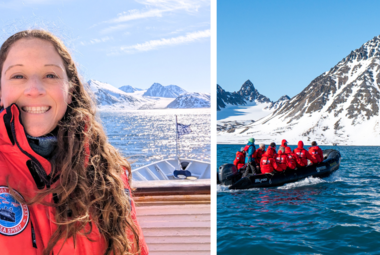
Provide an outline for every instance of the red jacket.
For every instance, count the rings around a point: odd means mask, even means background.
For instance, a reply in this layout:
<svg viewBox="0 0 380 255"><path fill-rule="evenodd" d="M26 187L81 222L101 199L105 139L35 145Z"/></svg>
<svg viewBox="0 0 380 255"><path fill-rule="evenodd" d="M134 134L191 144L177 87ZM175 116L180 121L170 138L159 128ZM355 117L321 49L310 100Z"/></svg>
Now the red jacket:
<svg viewBox="0 0 380 255"><path fill-rule="evenodd" d="M271 157L275 158L277 155L275 148L273 148L269 146L268 145L267 152L270 150L272 151L272 155L274 155Z"/></svg>
<svg viewBox="0 0 380 255"><path fill-rule="evenodd" d="M17 202L10 193L7 183L18 193L23 196L30 198L34 197L38 188L42 189L50 185L49 176L51 169L50 162L33 151L30 146L25 134L25 130L20 121L20 112L16 104L12 105L0 113L0 213L2 217L0 221L0 250L2 255L18 254L42 254L43 250L47 247L48 242L54 232L57 228L53 221L55 216L55 208L40 204L36 204L29 206L24 203ZM62 240L61 239L53 249L53 255L82 255L103 254L107 247L104 239L94 223L89 237L94 241L89 241L84 235L78 234L75 241L75 248L72 237L66 241L61 249ZM140 232L140 242L141 254L148 255L148 249L136 218L135 204L131 198L132 211L131 213L133 219L137 225ZM131 191L128 182L127 175L122 176L124 182L125 188ZM52 193L44 198L44 202L53 203ZM132 233L128 232L127 236L131 238ZM85 230L89 230L90 225L88 224ZM37 168L42 172L37 174Z"/></svg>
<svg viewBox="0 0 380 255"><path fill-rule="evenodd" d="M287 155L282 153L282 151L279 151L275 159L278 166L277 172L278 171L282 171L286 170L286 169L288 165L288 160Z"/></svg>
<svg viewBox="0 0 380 255"><path fill-rule="evenodd" d="M255 153L255 161L257 165L260 165L260 160L263 155L265 152L265 151L260 148L258 148Z"/></svg>
<svg viewBox="0 0 380 255"><path fill-rule="evenodd" d="M236 166L237 170L238 170L245 165L245 157L244 153L243 153L239 151L237 152L236 153L236 157L233 164Z"/></svg>
<svg viewBox="0 0 380 255"><path fill-rule="evenodd" d="M310 155L308 151L303 148L303 143L304 142L300 141L298 143L298 148L294 149L293 153L297 155L296 161L297 159L297 165L301 167L307 166L308 162L307 159L309 159L312 163L316 163L316 162L312 156Z"/></svg>
<svg viewBox="0 0 380 255"><path fill-rule="evenodd" d="M265 174L266 173L270 173L274 171L274 170L278 170L278 165L277 165L275 160L273 157L273 149L270 147L268 147L268 149L266 153L264 153L261 159L260 164L261 173Z"/></svg>
<svg viewBox="0 0 380 255"><path fill-rule="evenodd" d="M317 146L313 146L309 148L309 152L312 157L313 157L317 164L318 163L323 161L323 151Z"/></svg>
<svg viewBox="0 0 380 255"><path fill-rule="evenodd" d="M285 148L289 146L285 145L285 143L287 143L286 139L283 139L281 143L281 147L282 146Z"/></svg>
<svg viewBox="0 0 380 255"><path fill-rule="evenodd" d="M290 147L286 147L285 150L286 156L287 154L288 162L288 168L293 169L295 169L297 165L297 161L296 160L297 156L293 153L292 154L291 149Z"/></svg>

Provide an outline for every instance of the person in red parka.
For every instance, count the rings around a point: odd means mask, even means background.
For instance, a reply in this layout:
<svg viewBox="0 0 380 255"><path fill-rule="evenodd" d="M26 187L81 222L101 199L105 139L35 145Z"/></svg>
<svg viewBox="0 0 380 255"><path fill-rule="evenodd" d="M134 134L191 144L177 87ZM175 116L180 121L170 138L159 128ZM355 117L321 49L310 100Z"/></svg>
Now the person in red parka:
<svg viewBox="0 0 380 255"><path fill-rule="evenodd" d="M278 170L279 168L277 164L275 159L273 157L273 149L270 147L268 147L267 151L264 153L261 159L260 164L261 173L265 174L266 173L271 173L275 170Z"/></svg>
<svg viewBox="0 0 380 255"><path fill-rule="evenodd" d="M287 155L288 161L288 168L293 170L295 169L297 165L297 161L296 160L297 156L293 153L292 152L290 147L286 147L285 150L285 154Z"/></svg>
<svg viewBox="0 0 380 255"><path fill-rule="evenodd" d="M295 149L294 149L293 153L296 154L297 158L296 157L297 162L297 166L302 167L307 166L308 164L308 158L312 163L316 163L315 159L311 156L309 152L303 148L304 145L302 141L299 141L298 143L298 147Z"/></svg>
<svg viewBox="0 0 380 255"><path fill-rule="evenodd" d="M271 142L268 148L269 149L271 149L273 153L273 157L274 159L277 155L276 149L276 145L273 141L272 144Z"/></svg>
<svg viewBox="0 0 380 255"><path fill-rule="evenodd" d="M277 171L281 171L279 172L286 170L286 169L288 165L288 159L286 154L285 153L285 149L282 145L281 147L280 145L278 153L275 159L278 166L278 167Z"/></svg>
<svg viewBox="0 0 380 255"><path fill-rule="evenodd" d="M241 151L236 152L236 157L233 164L235 165L237 170L238 170L243 167L245 166L245 151L243 146L241 149Z"/></svg>
<svg viewBox="0 0 380 255"><path fill-rule="evenodd" d="M321 147L318 147L316 142L314 140L311 145L313 146L311 147L310 147L308 151L309 151L310 155L315 159L316 163L319 163L323 161L323 151L319 148Z"/></svg>
<svg viewBox="0 0 380 255"><path fill-rule="evenodd" d="M285 150L287 146L288 147L287 145L288 143L286 139L283 139L281 143L281 146L285 147L284 148Z"/></svg>
<svg viewBox="0 0 380 255"><path fill-rule="evenodd" d="M149 251L137 219L131 184L132 175L130 163L109 143L105 132L99 122L93 102L80 76L69 51L61 40L46 30L29 29L15 33L3 42L0 48L0 72L1 76L0 113L0 255L34 254L75 255L133 254L148 255Z"/></svg>
<svg viewBox="0 0 380 255"><path fill-rule="evenodd" d="M262 156L265 152L265 144L260 144L258 149L257 149L255 153L256 153L255 162L256 162L257 166L260 166L260 160Z"/></svg>

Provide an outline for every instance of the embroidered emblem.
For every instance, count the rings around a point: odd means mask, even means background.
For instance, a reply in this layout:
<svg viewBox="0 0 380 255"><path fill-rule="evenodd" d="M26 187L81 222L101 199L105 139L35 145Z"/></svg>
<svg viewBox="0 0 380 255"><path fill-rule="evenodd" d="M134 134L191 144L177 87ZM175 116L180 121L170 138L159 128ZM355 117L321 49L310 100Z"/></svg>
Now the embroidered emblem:
<svg viewBox="0 0 380 255"><path fill-rule="evenodd" d="M10 193L9 188L5 186L0 186L0 234L6 235L8 236L12 236L16 235L20 233L25 229L28 224L29 218L29 210L27 204L22 204L16 200L14 198ZM17 194L21 196L18 192Z"/></svg>

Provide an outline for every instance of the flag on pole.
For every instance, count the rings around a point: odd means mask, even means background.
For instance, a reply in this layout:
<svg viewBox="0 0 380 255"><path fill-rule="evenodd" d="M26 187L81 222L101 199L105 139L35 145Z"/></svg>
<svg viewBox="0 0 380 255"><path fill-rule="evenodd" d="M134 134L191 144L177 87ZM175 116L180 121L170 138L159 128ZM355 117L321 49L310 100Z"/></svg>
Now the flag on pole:
<svg viewBox="0 0 380 255"><path fill-rule="evenodd" d="M193 131L190 128L191 123L190 125L185 125L178 123L177 124L177 132L178 138L179 140L181 136L191 133Z"/></svg>

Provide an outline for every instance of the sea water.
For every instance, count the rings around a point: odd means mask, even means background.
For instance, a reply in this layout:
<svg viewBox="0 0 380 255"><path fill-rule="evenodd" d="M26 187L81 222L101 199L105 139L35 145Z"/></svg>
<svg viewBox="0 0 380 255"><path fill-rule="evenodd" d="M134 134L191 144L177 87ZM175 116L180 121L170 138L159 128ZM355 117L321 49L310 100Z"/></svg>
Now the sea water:
<svg viewBox="0 0 380 255"><path fill-rule="evenodd" d="M176 136L175 115L179 124L189 125L192 132L181 137L178 141L178 154L180 158L184 158L195 159L203 161L210 161L210 145L211 141L210 126L210 121L211 117L209 109L168 109L166 110L143 110L112 112L100 112L100 119L108 137L108 141L121 152L122 155L128 158L132 166L132 170L138 167L164 159L173 158L176 154Z"/></svg>
<svg viewBox="0 0 380 255"><path fill-rule="evenodd" d="M339 169L329 177L323 179L311 177L297 182L274 188L255 188L248 190L228 190L226 186L218 185L217 200L217 248L218 254L320 254L380 254L380 147L350 146L343 147L337 146L321 146L322 150L327 149L336 149L340 151L342 159ZM217 145L217 166L227 163L232 163L236 153L243 145Z"/></svg>

